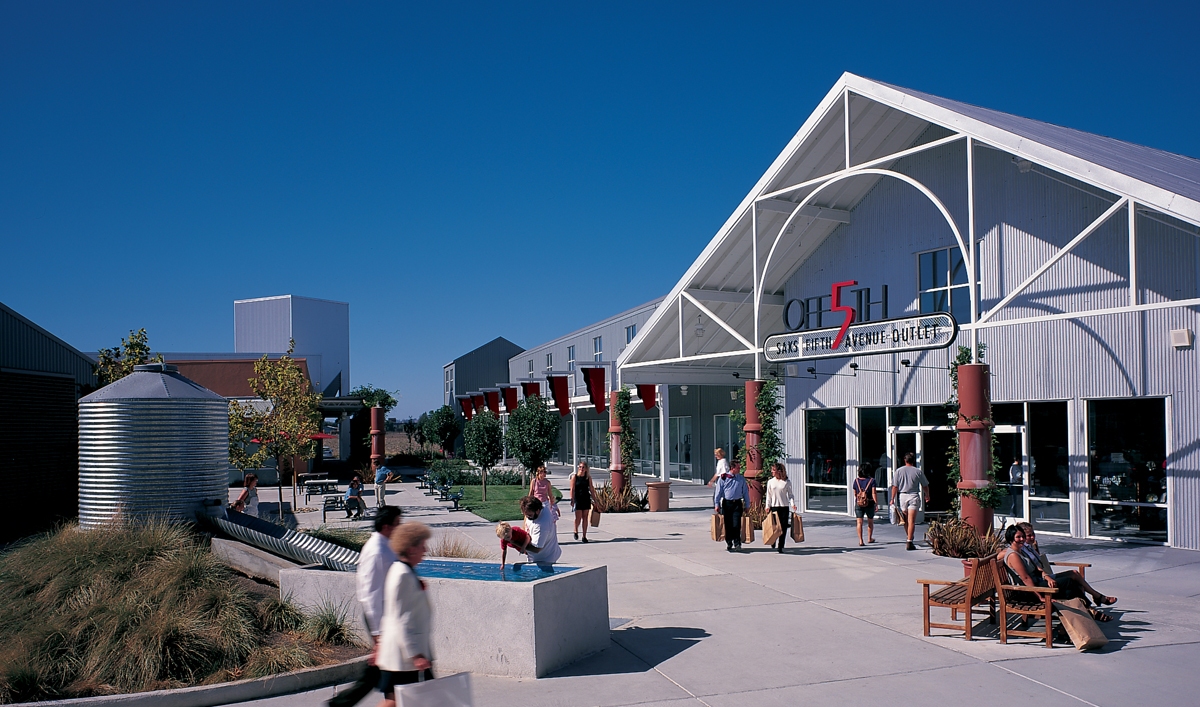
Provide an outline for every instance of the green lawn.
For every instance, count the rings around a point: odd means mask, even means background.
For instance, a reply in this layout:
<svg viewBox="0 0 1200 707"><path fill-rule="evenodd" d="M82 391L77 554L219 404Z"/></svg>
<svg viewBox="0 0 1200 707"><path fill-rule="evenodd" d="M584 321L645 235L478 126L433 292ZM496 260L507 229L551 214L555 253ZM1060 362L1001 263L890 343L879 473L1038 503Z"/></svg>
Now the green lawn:
<svg viewBox="0 0 1200 707"><path fill-rule="evenodd" d="M482 486L464 486L464 497L461 503L463 507L491 522L510 521L521 518L519 499L528 494L528 486L493 486L489 485L487 489L488 500L484 503L481 499L482 491ZM558 489L554 488L555 497L562 499L562 493Z"/></svg>

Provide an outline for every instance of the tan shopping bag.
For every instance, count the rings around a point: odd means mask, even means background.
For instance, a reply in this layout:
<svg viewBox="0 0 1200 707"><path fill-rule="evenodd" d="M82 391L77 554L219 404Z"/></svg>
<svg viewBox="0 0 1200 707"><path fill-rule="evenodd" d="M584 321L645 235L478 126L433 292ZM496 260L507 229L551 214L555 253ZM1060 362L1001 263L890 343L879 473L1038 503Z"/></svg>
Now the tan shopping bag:
<svg viewBox="0 0 1200 707"><path fill-rule="evenodd" d="M791 517L791 536L793 541L797 543L804 542L804 533L802 523L802 517L795 513L794 512Z"/></svg>
<svg viewBox="0 0 1200 707"><path fill-rule="evenodd" d="M1059 613L1061 622L1076 648L1081 651L1100 648L1109 642L1082 599L1076 598L1067 600L1053 602L1054 607Z"/></svg>
<svg viewBox="0 0 1200 707"><path fill-rule="evenodd" d="M474 705L469 673L459 673L449 676L396 687L395 694L397 704L406 707L470 707Z"/></svg>
<svg viewBox="0 0 1200 707"><path fill-rule="evenodd" d="M767 516L762 523L763 540L763 544L769 546L774 545L782 535L783 531L780 525L777 514L769 510Z"/></svg>
<svg viewBox="0 0 1200 707"><path fill-rule="evenodd" d="M589 523L591 527L597 527L600 525L600 521L601 513L597 510L593 508L590 512Z"/></svg>
<svg viewBox="0 0 1200 707"><path fill-rule="evenodd" d="M742 543L751 543L755 540L754 529L754 524L752 520L746 516L743 515L742 520Z"/></svg>
<svg viewBox="0 0 1200 707"><path fill-rule="evenodd" d="M714 513L711 517L710 530L712 539L715 541L722 541L725 539L724 532L724 521L722 516Z"/></svg>

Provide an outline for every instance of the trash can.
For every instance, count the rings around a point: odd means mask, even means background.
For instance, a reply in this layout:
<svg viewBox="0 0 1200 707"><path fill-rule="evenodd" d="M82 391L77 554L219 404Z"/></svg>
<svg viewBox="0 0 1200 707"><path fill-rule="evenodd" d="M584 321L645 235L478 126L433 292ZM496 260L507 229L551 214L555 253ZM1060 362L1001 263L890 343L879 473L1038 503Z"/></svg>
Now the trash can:
<svg viewBox="0 0 1200 707"><path fill-rule="evenodd" d="M649 505L649 511L654 512L665 511L669 510L669 501L670 495L669 488L672 482L663 482L647 482Z"/></svg>

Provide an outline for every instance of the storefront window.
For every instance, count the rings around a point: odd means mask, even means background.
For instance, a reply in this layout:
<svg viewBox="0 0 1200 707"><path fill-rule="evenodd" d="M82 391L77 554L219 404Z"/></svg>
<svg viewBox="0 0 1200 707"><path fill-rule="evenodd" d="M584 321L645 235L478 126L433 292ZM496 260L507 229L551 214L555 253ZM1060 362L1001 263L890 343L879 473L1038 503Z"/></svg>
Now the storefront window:
<svg viewBox="0 0 1200 707"><path fill-rule="evenodd" d="M870 463L875 467L875 477L877 487L884 490L887 486L887 471L890 465L890 461L887 456L888 441L887 437L886 408L860 408L858 412L859 418L859 464Z"/></svg>
<svg viewBox="0 0 1200 707"><path fill-rule="evenodd" d="M847 509L846 454L846 411L842 409L809 410L806 415L807 433L807 453L806 492L808 509L845 513Z"/></svg>
<svg viewBox="0 0 1200 707"><path fill-rule="evenodd" d="M658 418L638 418L633 420L634 428L636 432L637 448L635 454L635 473L639 474L659 476L661 470L659 459L660 435L660 426Z"/></svg>
<svg viewBox="0 0 1200 707"><path fill-rule="evenodd" d="M1089 458L1089 534L1094 535L1138 539L1167 542L1165 447L1165 405L1162 399L1091 400L1087 403Z"/></svg>
<svg viewBox="0 0 1200 707"><path fill-rule="evenodd" d="M1018 426L1024 424L1024 405L1021 403L992 403L992 420L998 425L1009 425Z"/></svg>
<svg viewBox="0 0 1200 707"><path fill-rule="evenodd" d="M1030 451L1029 487L1031 496L1049 499L1067 499L1069 495L1068 419L1066 402L1029 403L1029 421L1028 428ZM1069 526L1059 531L1069 533ZM1038 516L1034 513L1035 525Z"/></svg>
<svg viewBox="0 0 1200 707"><path fill-rule="evenodd" d="M889 407L889 424L892 426L918 426L917 406Z"/></svg>
<svg viewBox="0 0 1200 707"><path fill-rule="evenodd" d="M920 406L921 424L925 426L952 426L956 424L955 415L953 411L949 406L943 405L935 406Z"/></svg>
<svg viewBox="0 0 1200 707"><path fill-rule="evenodd" d="M672 417L669 421L669 443L670 447L669 460L670 477L682 480L693 480L691 416L685 417Z"/></svg>

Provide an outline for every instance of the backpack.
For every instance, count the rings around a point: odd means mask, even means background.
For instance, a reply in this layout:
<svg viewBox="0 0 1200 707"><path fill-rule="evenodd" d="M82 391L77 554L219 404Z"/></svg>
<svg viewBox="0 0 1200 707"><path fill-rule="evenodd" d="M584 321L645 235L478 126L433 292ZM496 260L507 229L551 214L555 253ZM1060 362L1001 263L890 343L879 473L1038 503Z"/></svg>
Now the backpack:
<svg viewBox="0 0 1200 707"><path fill-rule="evenodd" d="M869 507L874 501L871 491L871 480L856 479L854 485L855 500L858 507ZM865 488L860 488L860 482L866 481Z"/></svg>

